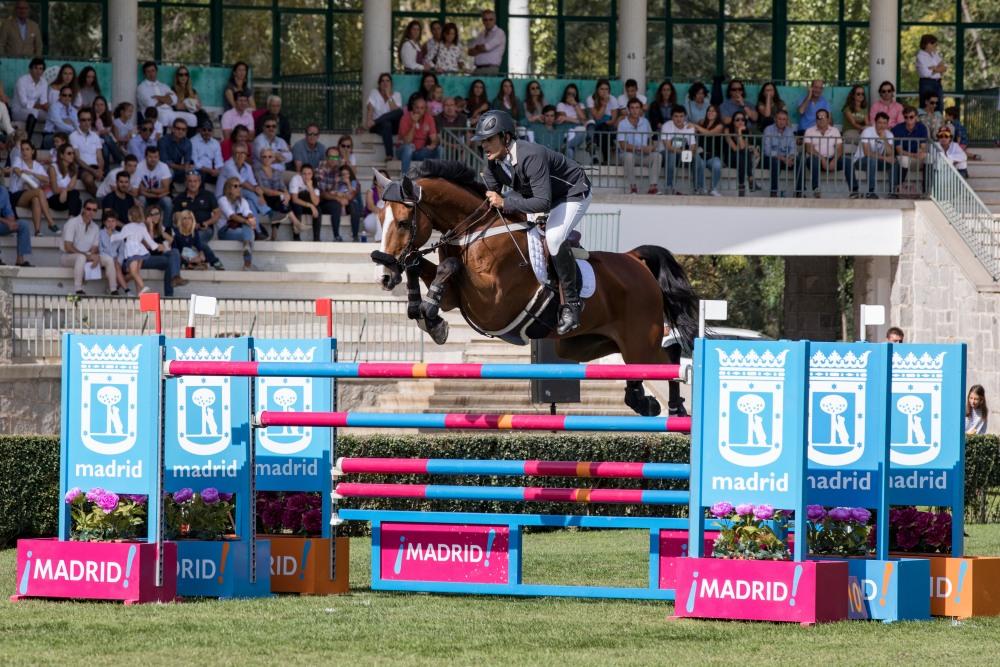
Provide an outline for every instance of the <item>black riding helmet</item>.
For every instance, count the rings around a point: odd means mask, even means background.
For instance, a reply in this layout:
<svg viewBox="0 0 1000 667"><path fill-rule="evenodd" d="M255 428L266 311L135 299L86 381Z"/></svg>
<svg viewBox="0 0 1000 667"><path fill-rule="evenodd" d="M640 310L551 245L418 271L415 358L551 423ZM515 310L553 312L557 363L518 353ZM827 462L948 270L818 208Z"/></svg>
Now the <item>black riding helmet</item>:
<svg viewBox="0 0 1000 667"><path fill-rule="evenodd" d="M516 132L516 127L513 119L507 111L497 110L491 110L483 113L480 117L477 123L475 133L471 140L479 142L501 133L507 133L513 136Z"/></svg>

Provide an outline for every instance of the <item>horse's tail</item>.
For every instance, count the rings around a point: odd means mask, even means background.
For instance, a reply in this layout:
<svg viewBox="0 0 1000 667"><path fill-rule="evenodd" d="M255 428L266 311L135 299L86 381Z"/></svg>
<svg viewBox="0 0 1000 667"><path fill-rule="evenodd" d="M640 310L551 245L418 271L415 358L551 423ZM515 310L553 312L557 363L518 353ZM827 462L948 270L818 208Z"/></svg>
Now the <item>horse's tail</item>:
<svg viewBox="0 0 1000 667"><path fill-rule="evenodd" d="M666 322L676 334L683 353L689 354L693 348L693 343L698 331L698 297L687 277L684 269L668 249L654 245L644 245L634 249L629 253L643 262L657 280L662 291L663 305Z"/></svg>

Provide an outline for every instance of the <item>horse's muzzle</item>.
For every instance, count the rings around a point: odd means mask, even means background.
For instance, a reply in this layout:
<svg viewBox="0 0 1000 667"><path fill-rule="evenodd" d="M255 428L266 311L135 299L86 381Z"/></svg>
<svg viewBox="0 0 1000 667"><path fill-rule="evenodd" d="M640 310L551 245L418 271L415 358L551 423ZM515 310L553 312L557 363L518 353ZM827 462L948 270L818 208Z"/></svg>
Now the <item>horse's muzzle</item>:
<svg viewBox="0 0 1000 667"><path fill-rule="evenodd" d="M402 282L402 267L398 260L393 256L387 253L380 251L373 251L370 256L375 263L383 266L388 272L383 275L381 279L381 285L384 290L390 291Z"/></svg>

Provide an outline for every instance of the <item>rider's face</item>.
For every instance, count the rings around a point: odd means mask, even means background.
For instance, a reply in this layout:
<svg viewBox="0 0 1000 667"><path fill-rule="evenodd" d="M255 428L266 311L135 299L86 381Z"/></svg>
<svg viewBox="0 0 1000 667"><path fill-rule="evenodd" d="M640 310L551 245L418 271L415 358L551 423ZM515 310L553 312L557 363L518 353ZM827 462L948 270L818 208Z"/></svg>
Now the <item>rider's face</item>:
<svg viewBox="0 0 1000 667"><path fill-rule="evenodd" d="M495 135L483 140L481 145L489 160L499 160L505 158L507 154L507 149L502 139L501 135Z"/></svg>

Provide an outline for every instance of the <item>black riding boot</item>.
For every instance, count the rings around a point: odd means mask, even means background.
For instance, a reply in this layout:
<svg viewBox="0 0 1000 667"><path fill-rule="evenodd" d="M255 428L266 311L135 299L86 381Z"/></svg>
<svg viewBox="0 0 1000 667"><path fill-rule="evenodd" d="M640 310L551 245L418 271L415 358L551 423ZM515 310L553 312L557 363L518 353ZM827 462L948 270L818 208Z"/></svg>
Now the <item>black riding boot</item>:
<svg viewBox="0 0 1000 667"><path fill-rule="evenodd" d="M577 266L569 243L564 241L556 255L552 257L556 273L560 283L563 299L559 315L557 334L562 335L569 333L580 326L580 313L583 307L576 284L576 276Z"/></svg>

